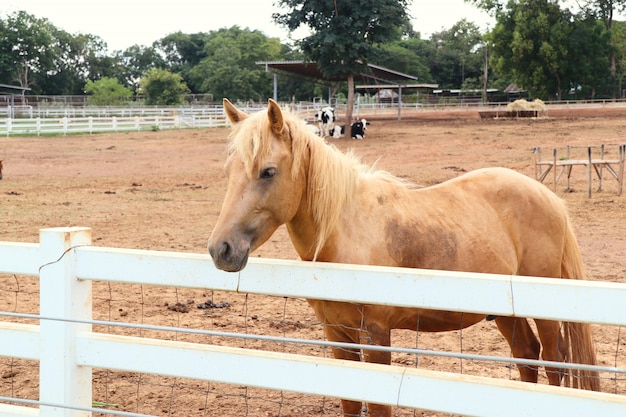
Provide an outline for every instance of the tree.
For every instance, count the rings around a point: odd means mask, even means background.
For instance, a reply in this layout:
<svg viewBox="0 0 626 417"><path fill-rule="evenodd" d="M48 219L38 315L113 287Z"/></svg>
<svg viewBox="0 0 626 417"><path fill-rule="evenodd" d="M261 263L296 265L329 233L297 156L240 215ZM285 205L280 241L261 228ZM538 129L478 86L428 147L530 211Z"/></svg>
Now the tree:
<svg viewBox="0 0 626 417"><path fill-rule="evenodd" d="M278 38L270 38L257 30L242 29L236 26L212 32L205 40L205 45L203 51L204 58L188 71L188 78L193 90L205 93L210 93L217 97L224 97L234 100L245 100L249 99L260 100L271 96L271 79L262 67L255 63L259 61L270 61L279 59L282 48Z"/></svg>
<svg viewBox="0 0 626 417"><path fill-rule="evenodd" d="M611 32L617 34L617 31L608 31L602 22L589 15L581 15L572 21L572 30L568 40L568 46L570 61L576 64L569 67L568 75L569 83L568 93L573 98L595 98L599 97L610 98L615 96L615 75L612 71L611 60L620 55L613 51L618 43L611 42ZM621 64L615 68L621 68Z"/></svg>
<svg viewBox="0 0 626 417"><path fill-rule="evenodd" d="M40 92L37 87L39 83L45 76L47 70L53 67L55 52L51 46L54 39L53 35L55 28L47 19L40 19L23 11L18 11L8 16L7 20L3 26L2 37L0 37L0 53L2 57L2 77L18 84L22 87L33 87L34 92Z"/></svg>
<svg viewBox="0 0 626 417"><path fill-rule="evenodd" d="M127 103L133 94L131 90L121 85L117 79L108 77L105 77L97 81L88 80L84 89L86 94L90 94L89 103L96 105L119 105Z"/></svg>
<svg viewBox="0 0 626 417"><path fill-rule="evenodd" d="M120 64L120 69L118 78L122 84L131 87L135 92L139 87L139 81L146 73L151 68L165 68L167 65L165 60L159 53L155 46L146 47L148 46L133 45L125 50L116 52L116 59Z"/></svg>
<svg viewBox="0 0 626 417"><path fill-rule="evenodd" d="M165 58L167 68L172 72L180 74L193 93L200 93L201 91L196 87L191 79L190 74L191 69L202 61L207 56L204 51L205 45L211 34L203 33L185 34L181 32L177 32L169 35L155 43L155 47Z"/></svg>
<svg viewBox="0 0 626 417"><path fill-rule="evenodd" d="M46 94L75 95L83 94L84 86L88 79L96 79L102 77L92 72L98 66L97 62L105 57L106 43L100 38L93 35L85 34L72 35L62 30L56 29L53 34L53 43L49 46L55 53L52 66L46 70L44 78L37 83ZM112 67L111 72L116 71L112 62L108 67Z"/></svg>
<svg viewBox="0 0 626 417"><path fill-rule="evenodd" d="M365 71L366 65L372 55L374 45L391 41L398 38L402 31L397 28L406 28L408 0L292 0L278 0L275 4L284 9L289 9L284 13L274 13L273 20L293 32L302 25L308 26L314 33L298 42L298 43L307 58L316 62L322 73L329 78L339 79L343 78L348 80L348 98L346 114L346 123L351 123L354 100L354 75Z"/></svg>
<svg viewBox="0 0 626 417"><path fill-rule="evenodd" d="M522 87L530 91L533 95L544 99L561 98L563 87L569 85L566 79L569 62L567 41L572 29L570 12L561 10L556 0L522 0L518 2L510 1L508 10L499 14L496 25L491 36L493 42L492 55L489 61L496 71L508 76Z"/></svg>
<svg viewBox="0 0 626 417"><path fill-rule="evenodd" d="M618 27L614 32L614 16L617 10L623 12L626 7L626 0L585 0L580 6L584 14L591 16L598 19L603 23L606 30L615 34L608 40L611 47L609 54L609 70L611 75L613 87L613 97L620 94L621 77L618 77L619 53L620 46L617 42L621 41Z"/></svg>
<svg viewBox="0 0 626 417"><path fill-rule="evenodd" d="M557 0L542 1L518 0L465 0L495 16L498 24L489 35L494 56L490 61L495 70L513 78L517 84L538 93L537 87L546 73L551 71L552 85L546 85L541 94L559 97L565 92L574 91L576 96L596 97L597 92L603 96L614 96L620 89L622 65L621 58L624 49L623 38L619 28L615 30L613 17L616 10L624 10L626 0L585 0L575 3L579 9L576 13L570 10L561 10ZM513 52L513 47L524 49L527 59L533 53L527 53L532 44L535 51L536 60L512 62L519 56Z"/></svg>
<svg viewBox="0 0 626 417"><path fill-rule="evenodd" d="M449 29L433 34L430 39L433 45L429 58L431 74L436 74L436 79L441 88L480 88L483 71L484 50L482 36L479 29L475 24L463 19L456 23Z"/></svg>
<svg viewBox="0 0 626 417"><path fill-rule="evenodd" d="M140 92L145 95L146 104L153 105L174 105L183 103L183 98L185 94L189 93L189 89L183 81L180 74L175 74L167 70L152 67L140 81Z"/></svg>
<svg viewBox="0 0 626 417"><path fill-rule="evenodd" d="M377 45L372 54L372 61L377 62L385 62L384 66L390 69L418 77L421 83L431 83L435 82L429 67L428 55L423 53L424 49L428 49L424 44L430 43L429 41L418 39L411 39L407 40L403 40Z"/></svg>

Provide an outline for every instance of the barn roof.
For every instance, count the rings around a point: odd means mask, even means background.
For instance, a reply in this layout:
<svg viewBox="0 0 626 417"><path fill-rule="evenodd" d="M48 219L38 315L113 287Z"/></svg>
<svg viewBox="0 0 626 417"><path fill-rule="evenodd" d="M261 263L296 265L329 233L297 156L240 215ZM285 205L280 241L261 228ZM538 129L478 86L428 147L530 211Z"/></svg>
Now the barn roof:
<svg viewBox="0 0 626 417"><path fill-rule="evenodd" d="M9 85L5 84L0 84L0 90L17 90L23 93L26 91L31 91L31 89L29 88L18 86Z"/></svg>
<svg viewBox="0 0 626 417"><path fill-rule="evenodd" d="M267 71L271 70L277 73L296 75L304 77L328 82L339 81L347 81L344 77L335 76L331 77L325 77L320 70L316 62L294 61L263 61L256 64L265 66ZM367 64L364 71L354 78L359 79L367 83L405 84L409 82L414 82L419 79L417 77L372 64Z"/></svg>

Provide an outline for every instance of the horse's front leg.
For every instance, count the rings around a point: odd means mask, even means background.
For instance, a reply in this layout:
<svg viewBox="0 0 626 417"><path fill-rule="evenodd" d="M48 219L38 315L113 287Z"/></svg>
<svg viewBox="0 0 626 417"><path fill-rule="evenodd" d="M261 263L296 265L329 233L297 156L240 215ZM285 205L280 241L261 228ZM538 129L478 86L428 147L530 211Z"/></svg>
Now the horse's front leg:
<svg viewBox="0 0 626 417"><path fill-rule="evenodd" d="M346 342L355 343L358 339L356 335L349 336L342 326L331 325L325 327L326 336L328 340L336 342ZM353 349L333 347L332 349L333 355L335 359L340 359L356 361L361 361L360 349ZM361 416L362 403L360 401L342 400L341 401L342 410L345 417L356 417Z"/></svg>

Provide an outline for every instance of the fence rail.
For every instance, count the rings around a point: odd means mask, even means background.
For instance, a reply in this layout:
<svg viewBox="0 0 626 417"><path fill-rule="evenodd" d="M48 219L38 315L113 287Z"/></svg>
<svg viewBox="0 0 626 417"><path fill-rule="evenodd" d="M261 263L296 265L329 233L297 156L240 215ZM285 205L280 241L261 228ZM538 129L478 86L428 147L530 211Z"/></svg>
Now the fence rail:
<svg viewBox="0 0 626 417"><path fill-rule="evenodd" d="M13 109L0 106L0 136L62 135L84 133L115 132L172 129L218 127L229 126L221 106L205 106L169 107L134 106L126 107L99 107L95 106L73 107L45 107L17 106ZM508 103L503 102L483 103L457 103L444 102L437 104L365 102L356 102L352 117L394 118L413 117L424 112L453 111L461 113L483 111L504 111ZM626 100L599 101L564 101L547 103L549 109L601 108L622 109L626 108ZM302 102L285 104L304 119L313 122L315 113L323 105L319 103ZM340 116L345 113L345 103L334 104L340 123L345 123ZM262 105L249 106L244 103L240 108L247 112L254 112L262 109Z"/></svg>
<svg viewBox="0 0 626 417"><path fill-rule="evenodd" d="M228 126L226 120L222 114L196 115L167 115L123 117L64 117L59 119L49 118L23 119L0 119L0 134L8 136L26 135L30 136L51 135L62 135L86 133L117 132L195 128L220 127Z"/></svg>
<svg viewBox="0 0 626 417"><path fill-rule="evenodd" d="M392 366L350 362L293 354L98 333L92 331L92 280L221 290L289 297L319 298L343 301L546 318L626 326L626 310L622 307L626 294L626 284L424 270L261 259L251 259L247 268L239 273L228 273L215 269L208 255L95 247L91 246L91 230L87 228L56 228L41 230L39 244L0 242L0 273L31 275L40 277L40 325L0 322L0 340L11 340L11 343L0 343L0 356L38 360L40 369L40 396L38 409L0 403L0 416L87 416L92 409L92 367L180 377L350 399L473 416L537 416L554 415L618 417L626 415L626 396L583 391L566 388ZM468 401L450 401L450 398L472 398ZM626 373L625 369L614 368L611 372Z"/></svg>

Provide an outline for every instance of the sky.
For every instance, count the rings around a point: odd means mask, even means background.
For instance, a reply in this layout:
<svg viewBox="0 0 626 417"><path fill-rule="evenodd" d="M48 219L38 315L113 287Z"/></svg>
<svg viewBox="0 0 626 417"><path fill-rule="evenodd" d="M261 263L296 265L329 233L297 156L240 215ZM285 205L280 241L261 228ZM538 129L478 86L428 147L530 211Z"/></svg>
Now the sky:
<svg viewBox="0 0 626 417"><path fill-rule="evenodd" d="M279 37L284 43L289 41L288 32L272 22L271 15L280 10L273 6L274 0L174 0L166 1L144 0L110 0L98 2L92 2L81 0L0 0L0 14L4 19L9 14L19 10L23 10L39 18L46 18L55 26L72 34L84 33L99 36L107 43L109 51L123 50L133 45L143 45L147 46L171 33L180 31L187 34L212 31L236 25L253 30L259 30L271 37ZM413 17L412 22L414 30L421 33L422 38L427 38L433 33L449 28L463 18L474 23L483 31L494 26L493 21L487 14L467 4L462 0L412 0L409 12ZM307 35L305 30L294 33L296 38Z"/></svg>

